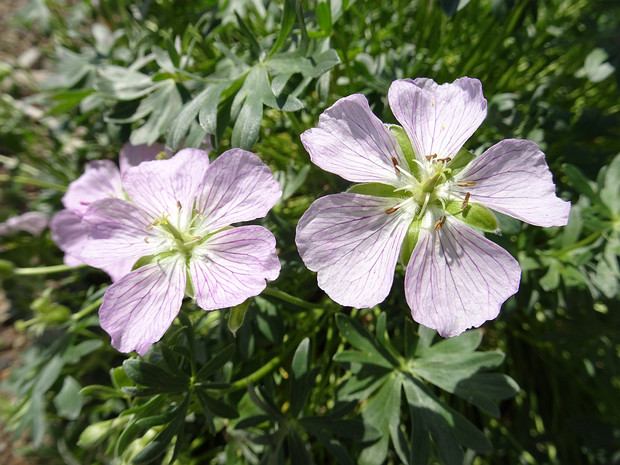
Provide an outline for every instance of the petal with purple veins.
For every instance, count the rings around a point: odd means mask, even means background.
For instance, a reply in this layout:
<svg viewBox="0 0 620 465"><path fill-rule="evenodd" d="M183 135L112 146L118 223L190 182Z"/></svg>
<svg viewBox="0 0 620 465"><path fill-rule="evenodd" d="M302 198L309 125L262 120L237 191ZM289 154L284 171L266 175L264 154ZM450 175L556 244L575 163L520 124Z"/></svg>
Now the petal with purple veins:
<svg viewBox="0 0 620 465"><path fill-rule="evenodd" d="M385 126L372 112L365 97L358 93L341 99L320 115L318 128L313 128L301 134L301 139L313 162L324 170L334 173L352 182L368 182L393 183L398 178L394 163L406 167L408 166L401 149L392 133Z"/></svg>
<svg viewBox="0 0 620 465"><path fill-rule="evenodd" d="M477 327L498 315L502 303L509 297L517 292L520 280L520 269L517 261L502 248L485 238L472 228L448 216L443 226L437 231L432 228L422 228L417 243L406 270L405 287L406 298L415 321L436 330L444 337L456 336L471 327Z"/></svg>
<svg viewBox="0 0 620 465"><path fill-rule="evenodd" d="M417 157L421 161L427 156L436 154L439 158L452 157L460 150L486 117L487 109L487 102L483 95L480 80L463 77L451 83L439 85L432 80L424 78L395 80L389 88L389 100L392 111L409 136Z"/></svg>
<svg viewBox="0 0 620 465"><path fill-rule="evenodd" d="M87 163L85 167L85 172L77 179L69 184L67 191L62 199L63 204L67 209L80 211L84 211L89 204L97 200L110 197L122 197L123 191L119 170L115 163L109 160L99 160Z"/></svg>
<svg viewBox="0 0 620 465"><path fill-rule="evenodd" d="M296 241L299 252L304 262L309 269L317 272L318 285L334 300L342 305L364 308L371 307L383 301L389 293L393 280L394 271L404 237L412 219L405 209L398 209L390 214L386 213L394 205L395 199L382 198L359 194L343 193L323 197L315 201L301 218L297 227Z"/></svg>
<svg viewBox="0 0 620 465"><path fill-rule="evenodd" d="M111 345L121 352L130 352L135 349L140 355L144 355L152 344L159 341L178 313L181 306L186 284L185 259L180 255L174 255L142 267L128 274L107 289L99 313L101 326L111 337Z"/></svg>
<svg viewBox="0 0 620 465"><path fill-rule="evenodd" d="M153 229L146 229L152 221L150 216L134 205L126 201L118 199L104 199L93 203L87 210L83 220L88 236L88 240L84 242L80 255L86 264L106 270L111 269L120 262L124 263L125 274L129 272L134 263L141 257L158 253L165 251L164 239Z"/></svg>
<svg viewBox="0 0 620 465"><path fill-rule="evenodd" d="M217 230L237 222L248 221L265 216L281 196L281 190L270 169L255 155L247 151L239 149L232 149L221 154L210 166L201 182L196 204L196 210L201 213L203 220L201 225L197 231L197 235L203 235Z"/></svg>
<svg viewBox="0 0 620 465"><path fill-rule="evenodd" d="M136 166L127 169L123 176L123 185L130 199L153 216L153 218L160 217L164 214L170 215L170 221L176 225L179 216L183 215L186 219L191 216L195 197L200 183L209 166L209 158L205 152L197 149L183 149L170 159L162 160L145 161Z"/></svg>
<svg viewBox="0 0 620 465"><path fill-rule="evenodd" d="M534 225L546 227L553 226L562 226L567 224L570 210L570 202L563 201L556 196L552 175L545 161L545 155L533 141L508 139L498 143L472 161L457 177L458 181L476 185L458 188L463 194L470 193L470 202L478 202L489 208L514 217Z"/></svg>
<svg viewBox="0 0 620 465"><path fill-rule="evenodd" d="M248 298L259 294L266 288L266 280L275 280L279 274L280 265L275 249L275 237L265 227L251 225L234 228L221 231L208 238L204 243L194 249L190 263L190 271L197 305L206 310L220 309L237 305L243 302Z"/></svg>

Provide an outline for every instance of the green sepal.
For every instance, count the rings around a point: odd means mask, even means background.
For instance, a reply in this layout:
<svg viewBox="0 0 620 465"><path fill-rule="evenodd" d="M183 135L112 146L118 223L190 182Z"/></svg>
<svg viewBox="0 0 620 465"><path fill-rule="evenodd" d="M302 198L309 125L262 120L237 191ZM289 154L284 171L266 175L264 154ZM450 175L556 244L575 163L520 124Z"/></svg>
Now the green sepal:
<svg viewBox="0 0 620 465"><path fill-rule="evenodd" d="M451 170L448 175L448 179L452 177L465 168L470 162L476 158L476 155L464 148L461 148L459 151L451 160L451 161L445 166Z"/></svg>
<svg viewBox="0 0 620 465"><path fill-rule="evenodd" d="M422 220L420 219L412 221L408 229L404 239L403 244L401 248L400 259L403 266L407 266L411 256L417 243Z"/></svg>
<svg viewBox="0 0 620 465"><path fill-rule="evenodd" d="M186 287L185 292L187 296L193 299L195 297L195 293L189 265L189 259L186 264Z"/></svg>
<svg viewBox="0 0 620 465"><path fill-rule="evenodd" d="M403 195L397 192L394 192L395 187L390 185L380 183L372 182L370 183L366 183L358 184L354 185L347 190L347 192L352 193L368 195L380 197L400 197Z"/></svg>
<svg viewBox="0 0 620 465"><path fill-rule="evenodd" d="M500 229L498 220L491 210L477 203L469 203L465 209L462 209L462 201L451 201L446 204L446 212L450 213L456 218L466 223L467 224L483 231L498 234Z"/></svg>
<svg viewBox="0 0 620 465"><path fill-rule="evenodd" d="M131 272L146 265L154 263L158 261L169 257L178 252L174 251L167 251L169 252L164 252L154 255L149 255L142 257L137 260L133 266Z"/></svg>
<svg viewBox="0 0 620 465"><path fill-rule="evenodd" d="M409 172L420 181L419 166L416 162L416 157L410 140L406 132L401 126L392 124L386 124L387 127L396 139L409 165Z"/></svg>
<svg viewBox="0 0 620 465"><path fill-rule="evenodd" d="M234 337L238 329L242 326L248 307L249 307L250 299L246 299L244 302L231 308L228 321L228 327Z"/></svg>
<svg viewBox="0 0 620 465"><path fill-rule="evenodd" d="M138 259L133 266L131 270L132 271L133 271L146 265L153 263L156 256L154 255L148 255Z"/></svg>

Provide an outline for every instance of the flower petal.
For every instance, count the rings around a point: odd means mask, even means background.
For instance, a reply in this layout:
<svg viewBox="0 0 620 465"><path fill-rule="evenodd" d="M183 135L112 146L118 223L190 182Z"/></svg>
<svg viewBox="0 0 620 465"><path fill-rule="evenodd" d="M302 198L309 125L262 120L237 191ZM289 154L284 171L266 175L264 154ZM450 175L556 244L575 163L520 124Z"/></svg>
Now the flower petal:
<svg viewBox="0 0 620 465"><path fill-rule="evenodd" d="M196 209L201 213L204 220L198 231L199 236L208 232L212 232L237 222L248 221L265 216L281 196L281 190L269 167L262 162L257 156L247 151L239 149L232 149L221 154L210 166L200 184L200 188L196 203Z"/></svg>
<svg viewBox="0 0 620 465"><path fill-rule="evenodd" d="M87 210L83 219L88 235L88 240L84 242L80 255L86 264L106 270L113 269L115 265L120 265L125 274L129 272L137 260L141 257L158 253L165 250L162 237L157 234L156 229L150 230L146 229L152 220L147 214L134 205L126 201L118 199L103 199L92 204Z"/></svg>
<svg viewBox="0 0 620 465"><path fill-rule="evenodd" d="M126 142L121 149L119 156L120 173L122 175L130 168L139 164L144 161L149 161L154 160L159 153L163 152L167 152L163 144L156 143L152 145L133 145L129 142Z"/></svg>
<svg viewBox="0 0 620 465"><path fill-rule="evenodd" d="M111 345L121 352L130 352L135 349L140 355L144 355L152 344L159 341L178 313L185 292L186 278L184 256L174 255L147 265L131 272L108 288L99 311L100 325L111 337Z"/></svg>
<svg viewBox="0 0 620 465"><path fill-rule="evenodd" d="M51 236L56 245L68 255L75 257L79 257L83 244L87 237L86 227L82 223L82 218L73 210L67 210L65 209L58 212L54 215L50 223Z"/></svg>
<svg viewBox="0 0 620 465"><path fill-rule="evenodd" d="M91 203L97 200L110 197L121 197L123 194L119 169L116 164L109 160L100 160L87 163L85 167L85 172L77 179L69 184L67 191L61 200L66 209L82 211Z"/></svg>
<svg viewBox="0 0 620 465"><path fill-rule="evenodd" d="M563 201L556 196L552 175L545 161L545 155L533 141L508 139L498 143L472 161L457 177L459 181L474 181L475 186L459 188L465 196L466 191L470 193L470 202L478 202L489 208L514 217L534 225L546 227L567 225L570 208L570 202Z"/></svg>
<svg viewBox="0 0 620 465"><path fill-rule="evenodd" d="M372 112L365 97L359 94L354 94L339 100L320 115L318 128L309 129L301 135L301 139L313 162L324 170L334 173L352 182L369 182L392 183L398 179L392 158L401 166L408 166L404 156L394 136Z"/></svg>
<svg viewBox="0 0 620 465"><path fill-rule="evenodd" d="M439 85L432 80L424 78L397 80L392 83L389 90L389 100L392 111L409 136L415 152L420 161L426 156L436 154L440 158L451 157L456 154L484 120L487 110L487 102L483 95L480 80L463 77L451 83Z"/></svg>
<svg viewBox="0 0 620 465"><path fill-rule="evenodd" d="M342 305L364 308L371 307L383 301L389 293L393 280L394 271L404 237L412 218L404 209L399 209L389 215L385 211L394 206L395 199L382 198L359 194L343 193L323 197L315 201L301 218L297 227L296 242L301 256L308 269L318 272L318 285L334 300Z"/></svg>
<svg viewBox="0 0 620 465"><path fill-rule="evenodd" d="M502 303L519 289L520 269L517 261L502 248L485 238L472 228L448 216L442 228L436 232L432 227L421 229L417 243L406 270L405 287L406 299L412 311L412 316L415 321L436 330L444 337L456 336L471 327L477 327L498 315Z"/></svg>
<svg viewBox="0 0 620 465"><path fill-rule="evenodd" d="M218 232L194 250L190 265L190 269L197 305L206 310L225 308L240 304L250 297L260 294L267 286L265 280L275 280L279 274L280 264L274 248L276 243L273 234L263 227L251 225L239 227Z"/></svg>
<svg viewBox="0 0 620 465"><path fill-rule="evenodd" d="M136 166L127 169L123 176L123 185L130 199L153 216L152 220L165 214L169 216L169 221L177 225L180 214L187 218L191 216L195 197L198 186L209 166L209 157L204 151L197 149L183 149L170 159L162 160L145 161ZM181 211L177 208L180 203Z"/></svg>

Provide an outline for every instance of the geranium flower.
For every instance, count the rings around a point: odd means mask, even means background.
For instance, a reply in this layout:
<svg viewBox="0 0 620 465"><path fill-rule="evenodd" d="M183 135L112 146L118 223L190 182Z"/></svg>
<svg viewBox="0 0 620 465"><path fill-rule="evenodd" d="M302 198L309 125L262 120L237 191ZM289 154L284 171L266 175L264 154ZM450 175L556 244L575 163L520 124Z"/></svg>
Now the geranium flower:
<svg viewBox="0 0 620 465"><path fill-rule="evenodd" d="M21 231L27 232L34 236L40 236L48 225L49 219L48 215L42 212L31 211L19 215L8 218L5 222L0 223L0 236L4 236L14 234Z"/></svg>
<svg viewBox="0 0 620 465"><path fill-rule="evenodd" d="M567 224L570 204L556 197L554 184L543 154L534 142L512 139L501 141L477 157L461 147L486 117L487 104L478 79L463 78L440 86L430 79L396 80L389 89L389 103L394 115L402 126L385 126L371 111L364 96L356 94L339 100L320 116L318 127L307 131L300 137L313 162L323 169L358 184L345 193L326 196L315 201L300 219L296 239L301 256L308 268L318 273L318 284L334 300L342 305L364 308L376 305L386 298L392 285L394 269L399 257L406 268L405 295L415 321L436 330L444 337L454 336L497 316L502 303L519 289L520 273L518 263L508 252L484 237L483 232L499 232L499 223L489 208L538 226L558 226Z"/></svg>
<svg viewBox="0 0 620 465"><path fill-rule="evenodd" d="M279 186L268 167L256 156L239 148L222 153L211 165L206 153L197 149L184 149L170 159L147 161L126 170L122 177L122 186L129 199L109 198L94 201L82 216L89 236L81 251L81 256L87 264L105 269L117 262L132 262L134 269L113 283L106 291L99 311L101 327L112 337L112 346L122 352L136 351L143 356L153 343L159 340L175 318L186 294L195 299L198 306L206 310L235 306L260 293L266 286L265 280L274 280L279 274L280 264L275 252L275 238L265 227L254 225L231 228L230 224L263 217L282 195Z"/></svg>
<svg viewBox="0 0 620 465"><path fill-rule="evenodd" d="M99 160L86 163L84 174L70 184L62 200L65 208L54 215L50 223L51 234L53 240L59 248L65 252L64 263L70 266L75 266L85 263L81 256L81 251L87 238L86 228L81 221L89 205L96 200L113 197L118 198L126 198L121 181L122 174L129 168L147 160L154 160L158 154L165 151L164 146L160 144L134 146L127 142L121 150L119 156L120 171L115 163L110 160ZM119 261L111 264L102 269L108 273L113 281L119 279L130 271L134 263L129 261Z"/></svg>

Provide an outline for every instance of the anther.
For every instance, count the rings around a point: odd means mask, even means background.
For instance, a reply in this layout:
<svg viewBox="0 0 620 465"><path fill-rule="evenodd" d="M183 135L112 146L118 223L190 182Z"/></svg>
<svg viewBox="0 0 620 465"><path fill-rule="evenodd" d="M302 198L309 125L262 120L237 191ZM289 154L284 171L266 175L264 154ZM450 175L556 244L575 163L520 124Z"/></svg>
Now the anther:
<svg viewBox="0 0 620 465"><path fill-rule="evenodd" d="M457 186L462 187L469 187L474 186L478 183L475 181L459 181L458 183L457 181Z"/></svg>
<svg viewBox="0 0 620 465"><path fill-rule="evenodd" d="M437 154L432 154L434 155L428 155L424 157L428 160L426 161L430 161L436 158L437 158Z"/></svg>
<svg viewBox="0 0 620 465"><path fill-rule="evenodd" d="M461 206L461 210L465 210L467 208L469 201L470 197L470 193L468 192L467 192L463 202Z"/></svg>
<svg viewBox="0 0 620 465"><path fill-rule="evenodd" d="M182 208L182 206L179 200L177 200L177 206L178 210L181 210Z"/></svg>
<svg viewBox="0 0 620 465"><path fill-rule="evenodd" d="M202 220L203 218L202 214L195 208L194 207L193 211L196 216L200 219Z"/></svg>
<svg viewBox="0 0 620 465"><path fill-rule="evenodd" d="M396 171L396 174L400 174L398 173L400 172L398 162L396 158L395 157L391 157L391 160L393 164Z"/></svg>
<svg viewBox="0 0 620 465"><path fill-rule="evenodd" d="M435 231L439 231L442 228L446 221L446 217L444 216L443 215L440 219L435 222L434 227Z"/></svg>
<svg viewBox="0 0 620 465"><path fill-rule="evenodd" d="M385 211L386 214L391 214L395 212L396 212L397 208L398 207L391 207L386 210Z"/></svg>
<svg viewBox="0 0 620 465"><path fill-rule="evenodd" d="M436 160L439 162L442 162L447 164L448 163L452 160L450 157L446 157L444 158Z"/></svg>
<svg viewBox="0 0 620 465"><path fill-rule="evenodd" d="M144 238L145 243L147 243L148 245L149 242L147 237Z"/></svg>

